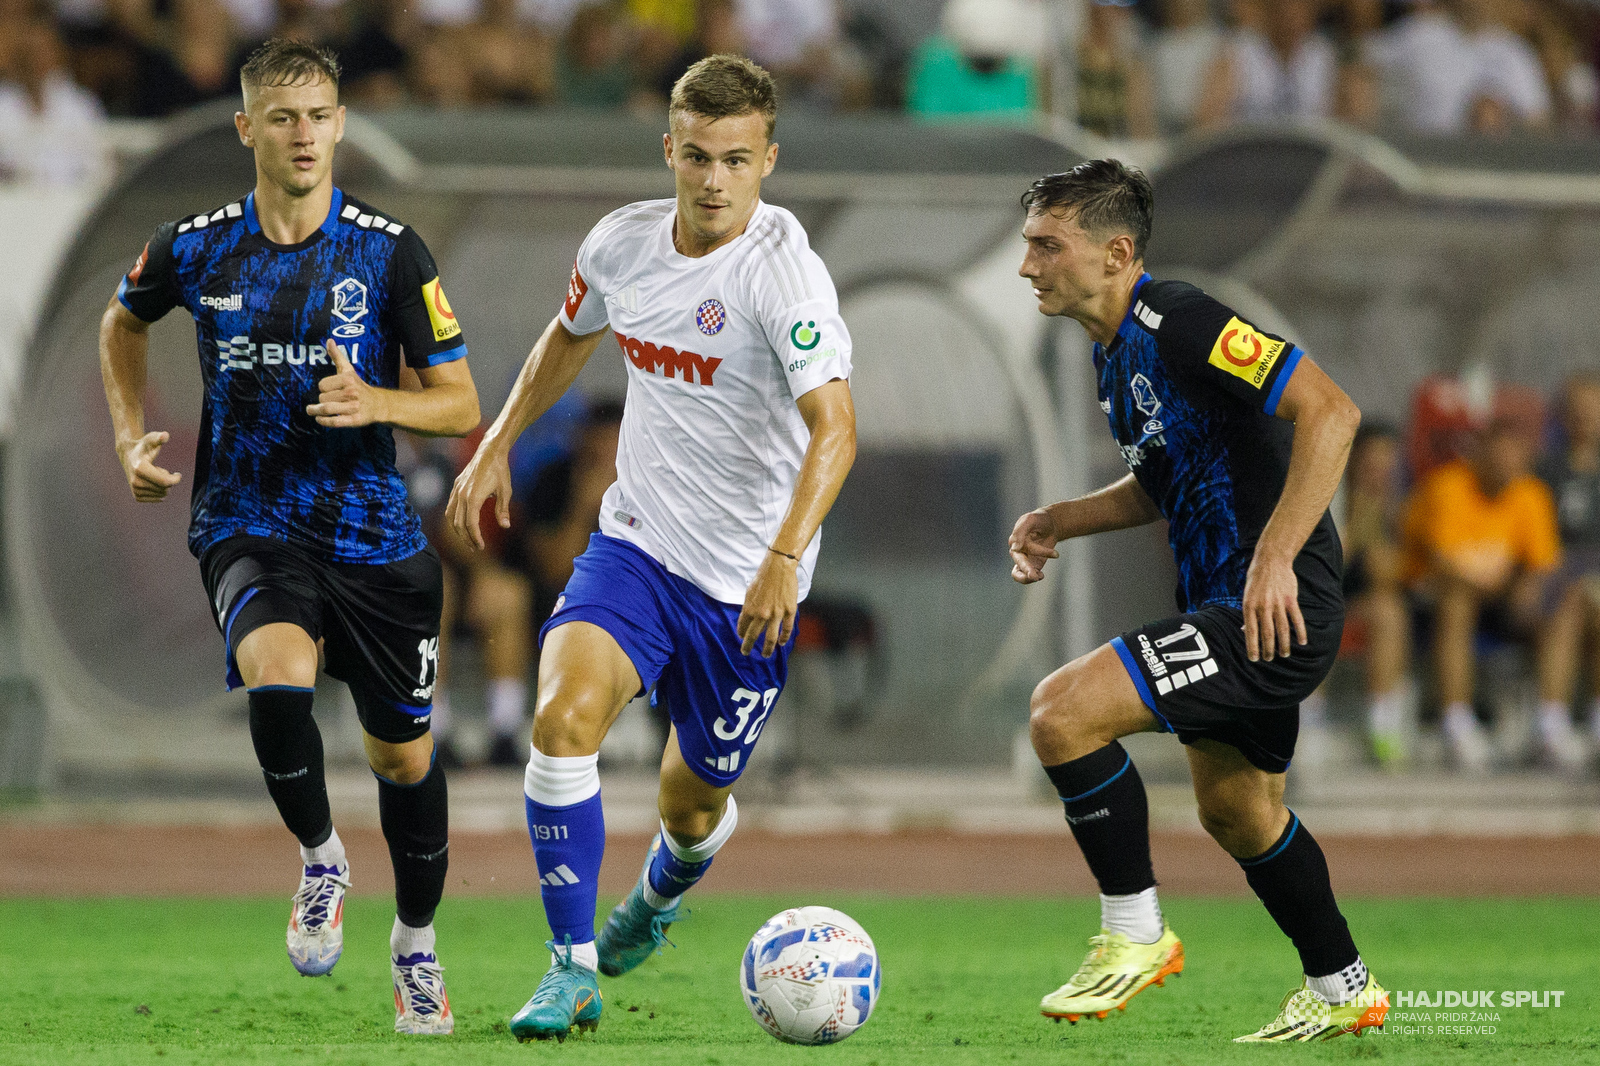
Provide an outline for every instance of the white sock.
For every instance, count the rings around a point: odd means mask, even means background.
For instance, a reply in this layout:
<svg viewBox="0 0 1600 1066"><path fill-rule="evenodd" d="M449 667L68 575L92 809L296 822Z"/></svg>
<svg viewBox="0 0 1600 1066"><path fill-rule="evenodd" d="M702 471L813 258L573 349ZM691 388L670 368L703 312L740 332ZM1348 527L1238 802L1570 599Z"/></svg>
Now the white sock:
<svg viewBox="0 0 1600 1066"><path fill-rule="evenodd" d="M326 841L314 848L307 848L301 844L300 849L304 865L317 865L347 867L347 861L344 846L335 828Z"/></svg>
<svg viewBox="0 0 1600 1066"><path fill-rule="evenodd" d="M553 807L565 807L588 800L600 791L600 780L598 772L598 755L563 757L545 755L530 743L530 760L525 771L525 795L537 803Z"/></svg>
<svg viewBox="0 0 1600 1066"><path fill-rule="evenodd" d="M1368 705L1368 721L1370 731L1376 735L1386 735L1400 732L1403 728L1404 711L1401 687L1398 686L1388 692L1372 696Z"/></svg>
<svg viewBox="0 0 1600 1066"><path fill-rule="evenodd" d="M1306 976L1307 986L1318 993L1332 1005L1338 1006L1354 998L1365 988L1368 978L1367 968L1359 956L1356 961L1344 969L1333 974L1318 977Z"/></svg>
<svg viewBox="0 0 1600 1066"><path fill-rule="evenodd" d="M451 713L448 693L441 689L436 687L430 719L430 729L436 739L447 739L451 725Z"/></svg>
<svg viewBox="0 0 1600 1066"><path fill-rule="evenodd" d="M404 924L397 916L392 929L390 943L392 956L396 958L418 954L433 954L435 947L435 931L432 923L423 928L414 928Z"/></svg>
<svg viewBox="0 0 1600 1066"><path fill-rule="evenodd" d="M1564 700L1545 700L1540 703L1538 715L1538 726L1541 739L1547 743L1553 739L1564 735L1571 729L1570 708Z"/></svg>
<svg viewBox="0 0 1600 1066"><path fill-rule="evenodd" d="M598 953L594 940L586 943L573 945L571 949L572 964L586 968L593 972L598 970ZM553 966L559 961L557 953L552 953L551 960ZM560 955L565 956L566 949L563 944Z"/></svg>
<svg viewBox="0 0 1600 1066"><path fill-rule="evenodd" d="M1470 704L1466 702L1456 702L1448 705L1444 711L1443 722L1444 729L1448 735L1455 736L1476 730L1478 726Z"/></svg>
<svg viewBox="0 0 1600 1066"><path fill-rule="evenodd" d="M1159 906L1156 887L1153 886L1136 894L1112 896L1101 894L1102 927L1112 933L1121 933L1135 943L1150 944L1160 939L1164 930L1164 923Z"/></svg>
<svg viewBox="0 0 1600 1066"><path fill-rule="evenodd" d="M497 736L516 736L523 731L527 698L527 686L525 680L518 678L495 678L488 685L488 716L491 733Z"/></svg>

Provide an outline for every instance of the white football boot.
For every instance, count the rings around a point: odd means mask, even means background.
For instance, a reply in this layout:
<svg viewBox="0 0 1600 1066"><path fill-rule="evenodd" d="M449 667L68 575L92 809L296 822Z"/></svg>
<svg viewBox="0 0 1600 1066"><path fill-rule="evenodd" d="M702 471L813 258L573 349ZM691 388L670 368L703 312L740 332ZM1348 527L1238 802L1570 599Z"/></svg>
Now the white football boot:
<svg viewBox="0 0 1600 1066"><path fill-rule="evenodd" d="M286 940L289 958L299 973L306 976L328 975L340 957L343 944L342 913L345 894L350 886L348 865L305 864L299 889L293 896Z"/></svg>
<svg viewBox="0 0 1600 1066"><path fill-rule="evenodd" d="M396 1010L395 1031L399 1033L445 1035L453 1032L453 1019L440 965L434 953L430 951L403 956L391 956Z"/></svg>

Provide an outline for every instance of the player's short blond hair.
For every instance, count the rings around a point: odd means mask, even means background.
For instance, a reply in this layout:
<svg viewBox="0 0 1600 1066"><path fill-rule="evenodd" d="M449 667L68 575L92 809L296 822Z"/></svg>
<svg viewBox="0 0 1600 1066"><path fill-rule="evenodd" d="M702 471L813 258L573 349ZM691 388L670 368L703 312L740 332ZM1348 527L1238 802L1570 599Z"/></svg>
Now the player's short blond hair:
<svg viewBox="0 0 1600 1066"><path fill-rule="evenodd" d="M241 86L247 95L265 87L290 86L329 80L337 89L342 71L338 58L332 50L312 43L288 38L272 38L251 53L240 72Z"/></svg>
<svg viewBox="0 0 1600 1066"><path fill-rule="evenodd" d="M681 113L716 119L758 113L765 117L767 141L771 141L775 128L777 108L777 89L772 77L766 70L745 57L727 54L709 56L693 64L674 84L669 103L669 119Z"/></svg>

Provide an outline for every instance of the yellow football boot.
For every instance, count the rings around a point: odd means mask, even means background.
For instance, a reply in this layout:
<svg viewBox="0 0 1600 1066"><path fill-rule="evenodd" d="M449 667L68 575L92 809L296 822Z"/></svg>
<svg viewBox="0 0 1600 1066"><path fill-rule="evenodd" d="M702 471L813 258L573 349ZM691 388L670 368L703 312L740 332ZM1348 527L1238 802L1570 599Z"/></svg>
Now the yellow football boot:
<svg viewBox="0 0 1600 1066"><path fill-rule="evenodd" d="M1181 973L1184 965L1184 948L1169 926L1164 928L1162 937L1150 945L1131 942L1126 935L1105 930L1090 940L1091 951L1069 982L1042 999L1041 1013L1058 1021L1064 1018L1074 1024L1081 1018L1090 1014L1102 1019L1113 1009L1124 1010L1129 999L1151 984L1164 985L1166 976Z"/></svg>
<svg viewBox="0 0 1600 1066"><path fill-rule="evenodd" d="M1286 995L1274 1020L1254 1033L1235 1038L1235 1042L1305 1042L1331 1039L1341 1034L1352 1033L1360 1037L1366 1028L1383 1028L1390 1006L1389 995L1370 975L1362 992L1345 1004L1334 1006L1302 981L1302 986Z"/></svg>

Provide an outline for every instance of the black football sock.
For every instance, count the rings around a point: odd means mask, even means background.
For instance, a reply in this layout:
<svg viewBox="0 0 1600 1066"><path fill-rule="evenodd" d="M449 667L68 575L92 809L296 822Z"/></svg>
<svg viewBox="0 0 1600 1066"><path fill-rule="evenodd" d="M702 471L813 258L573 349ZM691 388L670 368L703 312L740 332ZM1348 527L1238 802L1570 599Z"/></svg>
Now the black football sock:
<svg viewBox="0 0 1600 1066"><path fill-rule="evenodd" d="M1290 822L1273 846L1256 858L1239 860L1249 883L1279 927L1292 940L1302 960L1303 972L1311 978L1340 973L1358 962L1359 956L1345 919L1337 906L1324 853L1308 830L1291 811Z"/></svg>
<svg viewBox="0 0 1600 1066"><path fill-rule="evenodd" d="M1044 768L1063 801L1067 822L1104 896L1135 895L1155 886L1149 843L1147 798L1142 780L1121 743L1115 742L1072 761Z"/></svg>
<svg viewBox="0 0 1600 1066"><path fill-rule="evenodd" d="M332 834L331 812L325 786L322 739L312 715L313 689L295 686L271 685L248 690L251 739L268 789L286 826L306 848L318 847Z"/></svg>
<svg viewBox="0 0 1600 1066"><path fill-rule="evenodd" d="M394 874L398 918L403 924L415 928L428 926L442 897L448 866L448 807L445 771L435 758L428 774L416 783L403 786L378 775L380 823L390 851Z"/></svg>

